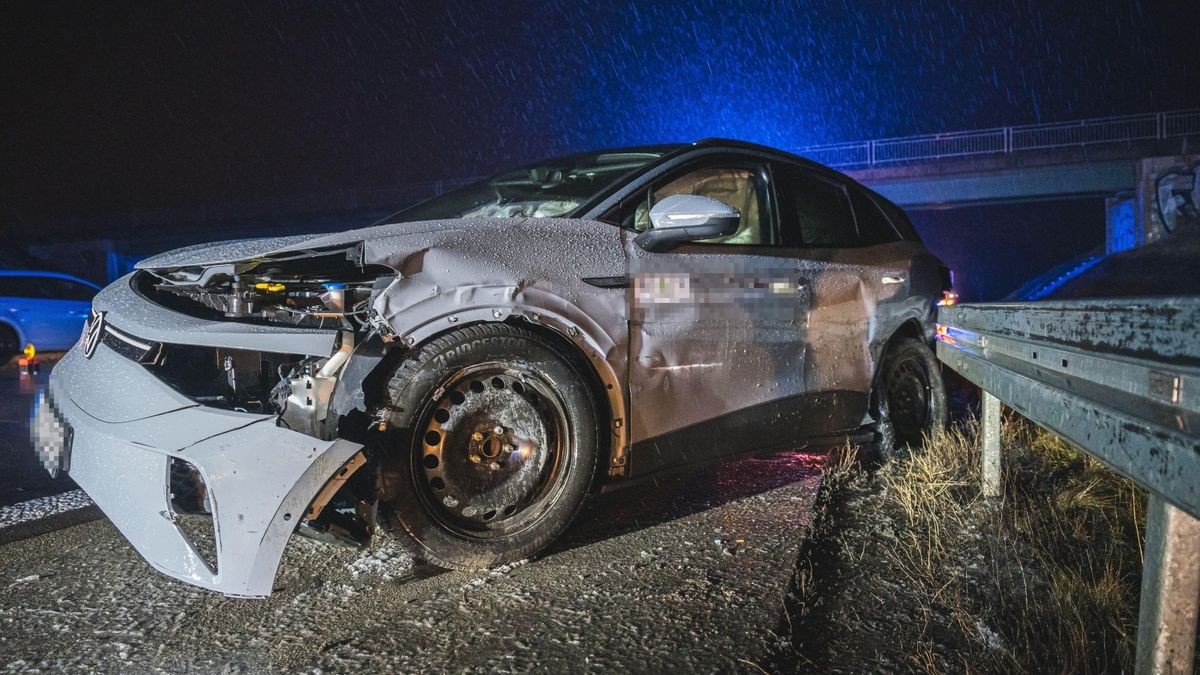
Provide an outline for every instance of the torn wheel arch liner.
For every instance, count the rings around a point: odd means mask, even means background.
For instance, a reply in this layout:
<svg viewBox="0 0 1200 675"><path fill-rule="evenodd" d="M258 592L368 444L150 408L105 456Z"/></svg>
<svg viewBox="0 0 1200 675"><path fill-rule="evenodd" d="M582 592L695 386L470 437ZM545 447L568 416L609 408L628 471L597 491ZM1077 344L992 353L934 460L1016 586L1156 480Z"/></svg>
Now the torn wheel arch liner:
<svg viewBox="0 0 1200 675"><path fill-rule="evenodd" d="M626 366L623 340L613 338L600 325L581 309L557 295L538 288L517 289L510 287L491 287L492 293L474 294L485 297L518 297L521 301L505 303L454 304L446 296L458 297L457 289L449 289L445 296L423 298L411 305L396 307L386 301L386 290L376 302L376 309L395 334L387 348L414 350L446 333L468 325L518 320L550 333L588 365L608 404L609 456L608 475L615 478L624 475L630 444L626 422L628 387L619 373ZM383 367L383 359L373 356L376 362L370 369L360 369L354 377L340 380L334 398L345 403L357 400L364 383L376 367ZM405 278L398 278L393 284L405 283ZM344 415L349 409L338 409Z"/></svg>

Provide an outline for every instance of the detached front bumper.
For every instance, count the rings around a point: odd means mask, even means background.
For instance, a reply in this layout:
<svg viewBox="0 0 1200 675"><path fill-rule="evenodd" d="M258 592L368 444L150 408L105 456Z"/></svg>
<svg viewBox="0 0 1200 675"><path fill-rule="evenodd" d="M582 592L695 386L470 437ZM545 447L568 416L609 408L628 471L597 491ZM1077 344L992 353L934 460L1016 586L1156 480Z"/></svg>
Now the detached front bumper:
<svg viewBox="0 0 1200 675"><path fill-rule="evenodd" d="M283 549L314 497L346 461L362 448L346 440L324 441L276 426L274 417L204 407L175 391L139 364L102 342L96 345L90 358L85 357L82 341L59 362L50 375L49 394L59 419L70 430L69 475L82 487L136 549L155 568L172 577L229 595L259 597L270 594ZM216 566L209 565L177 524L170 497L170 467L172 458L179 458L196 467L206 487L215 532ZM133 292L119 282L96 298L98 310L136 303L143 305L135 320L123 321L123 312L108 310L109 323L134 335L131 323L156 333L153 340L173 336L176 343L193 344L220 339L221 322L211 322L198 341L158 324L177 315L138 297L110 297ZM230 327L246 338L244 330L235 324ZM269 342L271 335L252 336Z"/></svg>

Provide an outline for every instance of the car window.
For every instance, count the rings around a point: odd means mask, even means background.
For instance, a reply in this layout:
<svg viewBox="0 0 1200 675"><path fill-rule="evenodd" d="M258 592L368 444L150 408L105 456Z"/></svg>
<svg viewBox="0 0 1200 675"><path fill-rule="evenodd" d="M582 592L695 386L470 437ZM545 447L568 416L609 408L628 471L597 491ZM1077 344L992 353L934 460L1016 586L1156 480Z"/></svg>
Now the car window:
<svg viewBox="0 0 1200 675"><path fill-rule="evenodd" d="M93 288L84 284L65 279L46 279L54 282L54 297L58 299L78 301L90 301L95 295L97 291Z"/></svg>
<svg viewBox="0 0 1200 675"><path fill-rule="evenodd" d="M821 177L800 167L789 165L780 165L775 174L779 202L781 229L785 244L796 247L851 247L860 245L848 194L844 186Z"/></svg>
<svg viewBox="0 0 1200 675"><path fill-rule="evenodd" d="M30 298L45 298L52 297L50 290L45 283L45 279L36 277L7 276L0 278L0 296Z"/></svg>
<svg viewBox="0 0 1200 675"><path fill-rule="evenodd" d="M0 279L0 296L39 299L52 299L90 301L97 292L92 287L65 279L49 277L3 276Z"/></svg>
<svg viewBox="0 0 1200 675"><path fill-rule="evenodd" d="M765 193L765 182L761 171L742 167L713 166L694 170L651 189L648 200L643 200L635 209L633 227L639 231L651 228L649 213L654 204L669 196L683 194L704 196L721 202L738 210L740 217L739 229L733 235L702 240L696 243L747 245L769 245L773 243L771 221L766 212Z"/></svg>
<svg viewBox="0 0 1200 675"><path fill-rule="evenodd" d="M459 218L545 218L566 217L609 187L660 158L666 153L666 149L647 148L582 154L550 160L509 172L451 191L405 209L378 222L405 222Z"/></svg>
<svg viewBox="0 0 1200 675"><path fill-rule="evenodd" d="M875 203L863 191L856 189L851 191L851 198L858 227L860 241L862 245L873 245L897 241L901 239L897 231Z"/></svg>
<svg viewBox="0 0 1200 675"><path fill-rule="evenodd" d="M868 197L886 216L895 230L906 240L920 242L920 238L907 215L902 209L877 194L868 192Z"/></svg>

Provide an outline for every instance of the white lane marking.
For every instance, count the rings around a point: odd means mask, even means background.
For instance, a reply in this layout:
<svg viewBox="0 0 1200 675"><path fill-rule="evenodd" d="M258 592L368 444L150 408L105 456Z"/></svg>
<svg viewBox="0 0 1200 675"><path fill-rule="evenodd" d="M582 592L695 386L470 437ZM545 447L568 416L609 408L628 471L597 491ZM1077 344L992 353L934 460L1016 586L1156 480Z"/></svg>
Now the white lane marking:
<svg viewBox="0 0 1200 675"><path fill-rule="evenodd" d="M93 503L83 490L77 489L65 493L43 497L7 506L0 507L0 529L27 522L38 520L61 513L87 507Z"/></svg>

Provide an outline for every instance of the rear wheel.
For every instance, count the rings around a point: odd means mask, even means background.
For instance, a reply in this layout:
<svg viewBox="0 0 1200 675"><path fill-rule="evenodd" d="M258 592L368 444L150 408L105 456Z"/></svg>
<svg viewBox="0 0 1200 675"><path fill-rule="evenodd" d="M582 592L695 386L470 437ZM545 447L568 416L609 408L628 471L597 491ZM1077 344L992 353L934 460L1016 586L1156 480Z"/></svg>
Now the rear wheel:
<svg viewBox="0 0 1200 675"><path fill-rule="evenodd" d="M877 380L875 394L877 443L883 454L910 445L919 445L924 437L944 427L948 417L945 387L938 361L932 351L923 341L913 338L901 338L894 343L886 354Z"/></svg>
<svg viewBox="0 0 1200 675"><path fill-rule="evenodd" d="M486 324L462 329L433 340L399 368L389 383L390 423L398 431L390 438L386 473L395 484L385 493L391 521L414 539L431 562L447 568L480 569L526 558L547 545L565 529L586 497L597 462L600 429L595 400L584 371L555 344L533 332L506 324Z"/></svg>
<svg viewBox="0 0 1200 675"><path fill-rule="evenodd" d="M7 362L12 356L20 352L21 346L16 332L7 326L0 325L0 365Z"/></svg>

